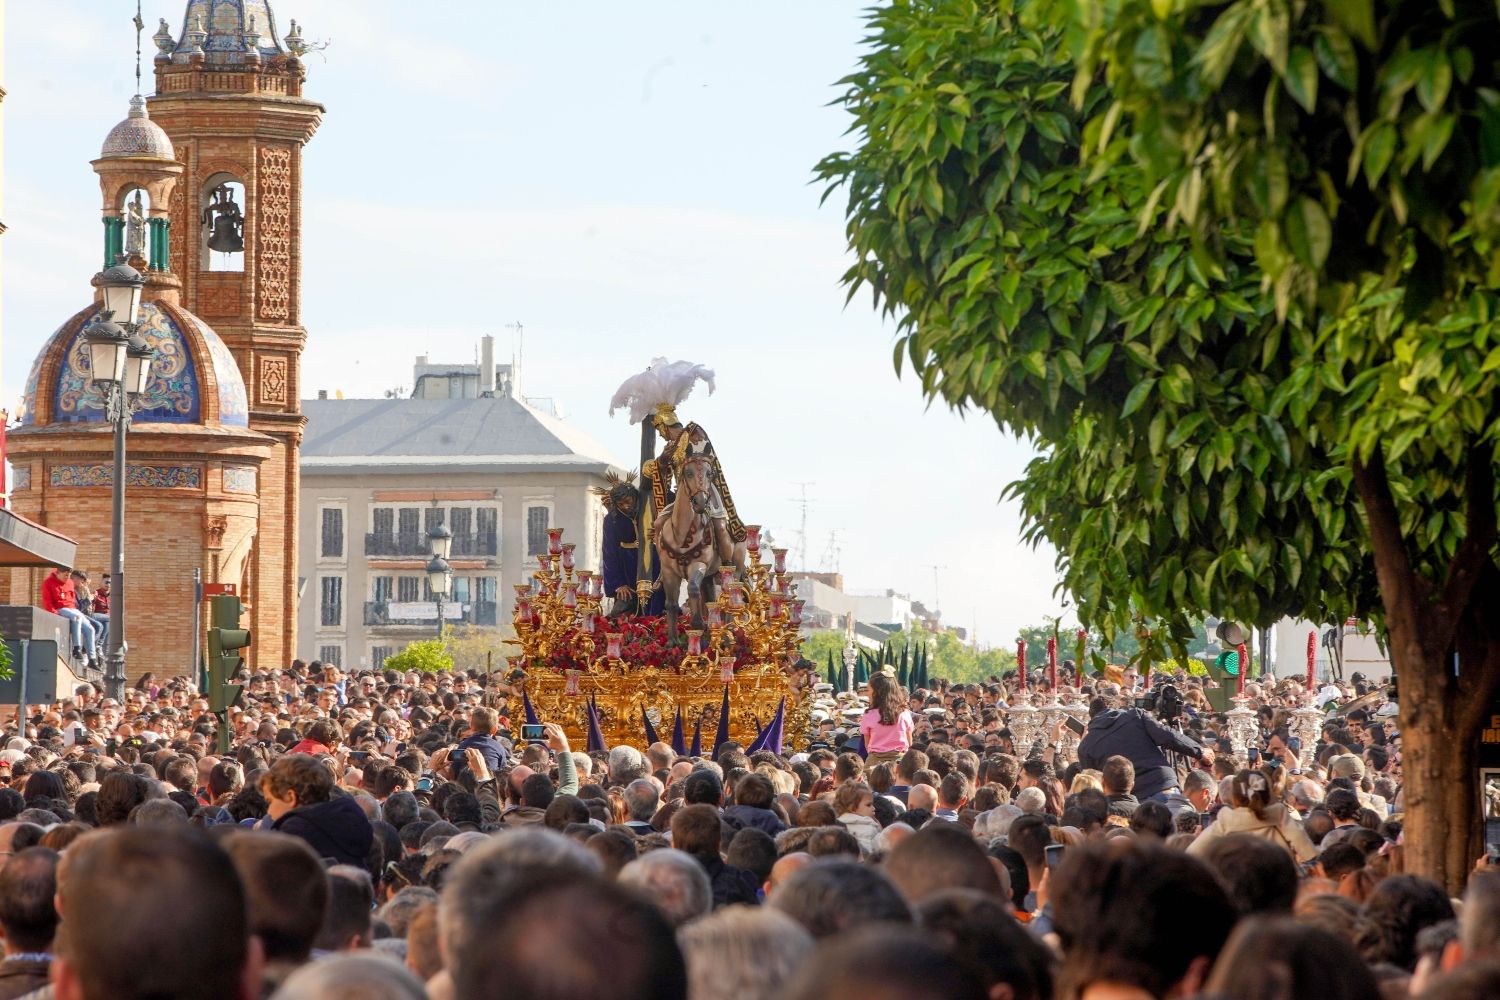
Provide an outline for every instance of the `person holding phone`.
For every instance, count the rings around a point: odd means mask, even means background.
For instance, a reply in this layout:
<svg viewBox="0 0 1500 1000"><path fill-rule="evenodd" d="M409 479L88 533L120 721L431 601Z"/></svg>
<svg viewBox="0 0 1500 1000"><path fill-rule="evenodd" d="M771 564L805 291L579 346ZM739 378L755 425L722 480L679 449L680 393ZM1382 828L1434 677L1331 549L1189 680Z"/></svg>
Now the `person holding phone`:
<svg viewBox="0 0 1500 1000"><path fill-rule="evenodd" d="M476 750L482 756L490 774L496 774L510 764L510 752L497 737L499 722L498 714L492 709L480 706L469 713L469 732L458 745L456 752L449 756L455 779L468 768L467 750Z"/></svg>

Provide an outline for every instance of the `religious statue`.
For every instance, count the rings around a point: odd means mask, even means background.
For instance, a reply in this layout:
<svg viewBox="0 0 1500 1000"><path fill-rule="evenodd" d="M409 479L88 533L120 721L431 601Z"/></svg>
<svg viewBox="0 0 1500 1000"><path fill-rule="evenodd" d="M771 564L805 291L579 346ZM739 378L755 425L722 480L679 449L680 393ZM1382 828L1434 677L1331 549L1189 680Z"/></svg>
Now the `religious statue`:
<svg viewBox="0 0 1500 1000"><path fill-rule="evenodd" d="M654 467L654 478L661 483L667 503L658 517L656 531L670 517L678 486L683 480L685 467L690 459L699 458L706 460L707 493L704 508L713 531L714 544L722 564L734 563L736 544L744 542L746 535L743 523L737 515L717 454L705 431L697 422L682 424L671 406L657 408L654 424L667 442Z"/></svg>
<svg viewBox="0 0 1500 1000"><path fill-rule="evenodd" d="M636 594L639 547L637 524L639 493L631 477L621 477L611 472L607 476L608 486L594 488L606 511L603 528L603 547L601 563L605 595L613 599L612 617L638 613ZM663 602L663 591L657 587L648 603L647 614L660 614Z"/></svg>
<svg viewBox="0 0 1500 1000"><path fill-rule="evenodd" d="M137 190L134 197L127 205L124 247L126 254L132 257L145 257L146 242L145 237L145 219L141 191Z"/></svg>
<svg viewBox="0 0 1500 1000"><path fill-rule="evenodd" d="M671 632L675 634L679 594L684 583L694 627L702 628L705 605L714 599L715 580L721 566L732 566L742 575L745 562L745 528L736 513L718 457L706 432L697 423L682 424L674 408L685 400L700 379L714 390L714 371L699 364L657 358L647 370L623 382L612 401L611 410L628 405L632 421L643 425L643 453L653 431L660 432L667 443L659 455L643 464L643 480L651 483L650 499L657 514L650 523L651 540L658 559L658 579L666 597L665 608Z"/></svg>

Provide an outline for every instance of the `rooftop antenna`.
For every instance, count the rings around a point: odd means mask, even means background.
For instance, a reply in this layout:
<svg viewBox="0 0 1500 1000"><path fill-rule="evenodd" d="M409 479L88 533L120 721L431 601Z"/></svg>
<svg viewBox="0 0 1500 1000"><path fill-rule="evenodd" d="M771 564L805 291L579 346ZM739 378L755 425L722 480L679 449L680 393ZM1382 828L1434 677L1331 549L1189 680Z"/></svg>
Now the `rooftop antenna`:
<svg viewBox="0 0 1500 1000"><path fill-rule="evenodd" d="M830 531L827 544L821 560L821 572L838 574L840 567L840 560L841 550L838 544L838 530Z"/></svg>
<svg viewBox="0 0 1500 1000"><path fill-rule="evenodd" d="M141 36L145 26L142 16L141 5L141 0L137 0L137 10L133 21L136 31L136 64L135 68L136 90L136 95L140 95L142 91L141 84Z"/></svg>
<svg viewBox="0 0 1500 1000"><path fill-rule="evenodd" d="M949 568L945 565L937 565L935 564L931 566L934 574L934 603L933 612L935 617L940 617L939 575L941 571Z"/></svg>
<svg viewBox="0 0 1500 1000"><path fill-rule="evenodd" d="M524 357L524 326L519 320L509 324L505 324L505 328L514 331L513 348L513 363L511 375L512 394L513 398L524 403L521 385L521 374Z"/></svg>
<svg viewBox="0 0 1500 1000"><path fill-rule="evenodd" d="M808 568L807 561L807 516L810 503L806 488L817 484L810 482L795 482L791 484L800 487L800 497L791 500L800 507L800 527L797 551L798 565L802 572L806 572Z"/></svg>

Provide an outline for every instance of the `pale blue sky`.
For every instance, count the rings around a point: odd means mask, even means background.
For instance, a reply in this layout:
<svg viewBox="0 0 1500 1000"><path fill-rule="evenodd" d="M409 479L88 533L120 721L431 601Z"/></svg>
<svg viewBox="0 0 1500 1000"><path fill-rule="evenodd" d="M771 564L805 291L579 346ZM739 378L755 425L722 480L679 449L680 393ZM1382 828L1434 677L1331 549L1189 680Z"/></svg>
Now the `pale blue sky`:
<svg viewBox="0 0 1500 1000"><path fill-rule="evenodd" d="M629 461L639 447L637 431L605 411L614 386L661 353L717 368L718 394L696 395L681 411L713 434L742 514L796 546L798 481L809 481L808 564L819 570L833 530L850 589L894 588L931 603L937 563L940 606L951 623L978 627L981 643L1009 644L1017 628L1054 612L1052 554L1020 545L1017 508L997 495L1021 470L1030 451L983 419L926 407L913 380L898 381L890 364L891 333L861 296L846 309L838 280L846 266L840 195L819 209L812 164L847 141L833 83L853 67L862 33L858 2L645 2L635 4L361 0L275 0L278 30L296 16L307 36L332 43L311 57L305 94L328 108L304 159L303 308L310 341L303 363L304 396L321 389L364 397L410 383L413 356L469 360L486 331L509 353L510 322L525 324L524 391L555 398L564 415ZM9 0L6 33L3 400L14 411L29 364L48 333L84 303L99 259L98 187L88 163L134 91L131 0ZM162 16L178 31L184 3L147 0L148 35Z"/></svg>

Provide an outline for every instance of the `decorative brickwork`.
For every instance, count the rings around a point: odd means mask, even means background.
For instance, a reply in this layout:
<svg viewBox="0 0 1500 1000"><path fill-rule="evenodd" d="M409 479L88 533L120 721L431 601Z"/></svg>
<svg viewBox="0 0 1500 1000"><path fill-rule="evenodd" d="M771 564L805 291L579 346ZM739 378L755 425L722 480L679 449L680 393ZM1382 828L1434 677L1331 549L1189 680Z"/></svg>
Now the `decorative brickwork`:
<svg viewBox="0 0 1500 1000"><path fill-rule="evenodd" d="M186 190L189 185L180 181L174 187L168 202L171 219L177 223L169 227L169 267L172 272L180 276L187 273L186 241L190 231L196 232L196 227L187 225L187 211ZM176 158L186 165L191 154L189 147L179 146L176 149Z"/></svg>
<svg viewBox="0 0 1500 1000"><path fill-rule="evenodd" d="M224 536L228 526L228 519L225 515L205 515L204 527L206 548L213 550L222 549L224 540Z"/></svg>
<svg viewBox="0 0 1500 1000"><path fill-rule="evenodd" d="M14 466L11 484L12 492L31 490L32 478L32 466L28 464Z"/></svg>
<svg viewBox="0 0 1500 1000"><path fill-rule="evenodd" d="M288 397L288 363L286 358L278 357L262 357L259 364L258 395L260 402L264 404L285 405Z"/></svg>
<svg viewBox="0 0 1500 1000"><path fill-rule="evenodd" d="M262 148L259 181L257 240L259 275L258 302L258 319L287 322L291 316L292 236L291 225L292 201L291 150L284 148Z"/></svg>

